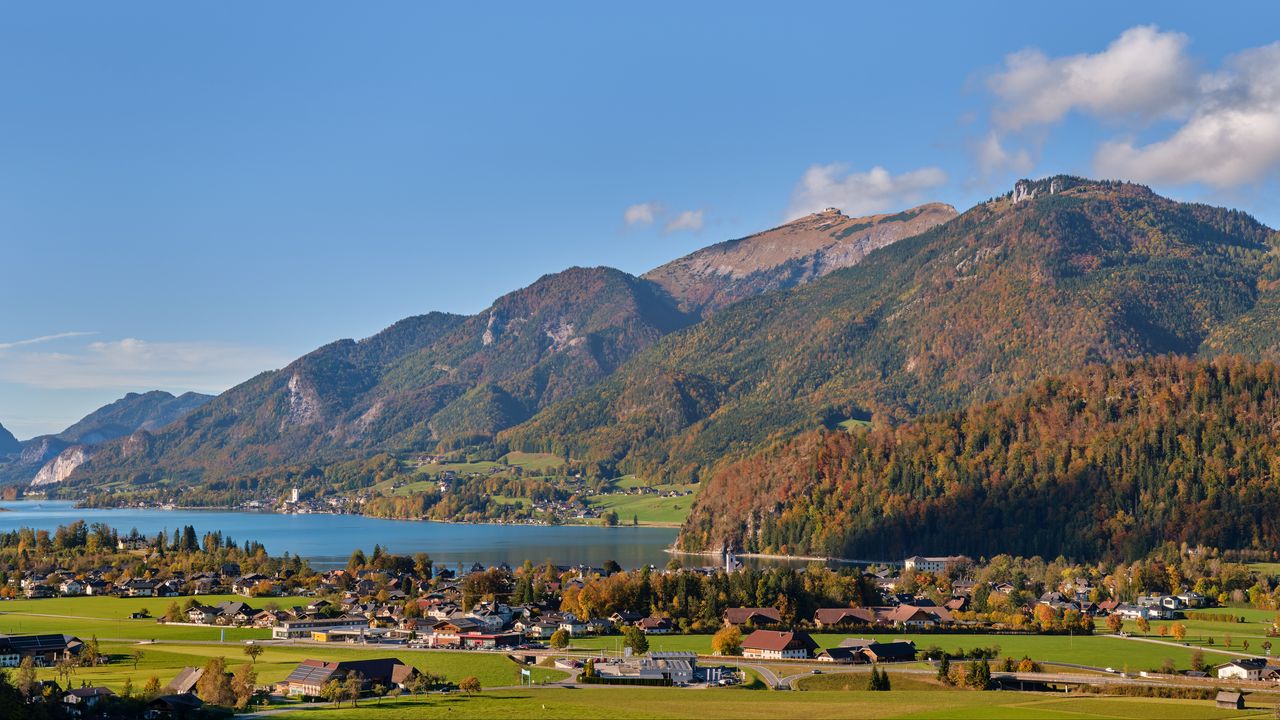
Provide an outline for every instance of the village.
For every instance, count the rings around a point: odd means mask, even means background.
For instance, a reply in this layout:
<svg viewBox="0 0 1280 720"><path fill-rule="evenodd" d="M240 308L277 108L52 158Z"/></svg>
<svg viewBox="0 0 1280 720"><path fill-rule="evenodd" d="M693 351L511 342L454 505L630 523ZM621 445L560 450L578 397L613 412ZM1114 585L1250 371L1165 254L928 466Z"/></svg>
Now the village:
<svg viewBox="0 0 1280 720"><path fill-rule="evenodd" d="M936 672L940 680L963 685L986 672L991 688L1062 687L1105 684L1042 669L1054 660L1047 644L1044 655L1000 656L999 645L1069 634L1082 639L1103 632L1126 638L1126 626L1171 649L1185 644L1187 625L1240 612L1218 608L1222 597L1183 588L1175 593L1142 593L1122 602L1111 589L1081 577L1068 577L1053 586L974 579L978 564L965 556L909 557L894 565L834 571L818 566L788 570L750 571L729 554L721 566L624 569L614 566L437 566L428 559L356 553L348 567L316 572L303 565L278 563L273 571L244 571L237 561L194 573L165 566L160 537L119 536L115 550L145 562L109 563L87 569L56 566L7 571L0 596L30 603L24 613L39 614L40 603L112 602L117 609L136 601L142 608L126 613L131 638L206 627L223 642L240 644L248 657L285 648L309 652L282 679L246 690L247 702L316 701L462 689L463 682L419 671L411 657L423 653L500 655L521 669L521 681L531 682L533 668L558 672L554 683L674 687L737 687L756 677L781 690L800 685L809 675L895 667L911 673ZM676 616L657 601L621 607L605 598L609 588L625 582L663 592L693 582L731 584L745 579L756 583L842 583L860 596L844 606L819 604L805 611L789 598L775 605L725 605L713 621ZM31 696L74 705L82 712L117 691L82 680L83 688L67 685L72 668L122 662L96 650L99 639L79 636L70 620L65 632L0 635L0 666L44 673ZM1270 659L1271 641L1241 639L1238 651L1227 634L1223 650L1193 651L1189 659L1132 673L1122 651L1094 670L1114 675L1115 683L1188 683L1204 692L1225 681L1240 691L1265 692L1280 683L1280 665ZM196 690L203 668L189 665L145 698L155 718L198 707L205 701ZM809 670L781 672L775 663L809 663ZM967 639L970 650L944 651L941 645ZM340 648L360 649L359 658L331 657Z"/></svg>

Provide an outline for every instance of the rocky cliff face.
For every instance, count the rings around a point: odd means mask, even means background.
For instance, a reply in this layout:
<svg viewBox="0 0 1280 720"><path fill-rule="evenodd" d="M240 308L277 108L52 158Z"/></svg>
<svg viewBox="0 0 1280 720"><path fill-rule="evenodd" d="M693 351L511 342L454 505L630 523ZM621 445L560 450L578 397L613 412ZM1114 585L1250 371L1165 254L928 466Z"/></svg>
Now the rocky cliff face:
<svg viewBox="0 0 1280 720"><path fill-rule="evenodd" d="M764 232L710 246L648 272L643 277L663 287L686 311L706 315L744 298L806 283L839 269L856 265L870 252L910 236L916 235L956 216L955 208L941 203L931 203L897 213L851 218L834 208L807 216Z"/></svg>
<svg viewBox="0 0 1280 720"><path fill-rule="evenodd" d="M34 487L60 483L72 474L76 469L90 458L89 449L85 446L74 446L64 450L55 458L39 470L30 484Z"/></svg>
<svg viewBox="0 0 1280 720"><path fill-rule="evenodd" d="M85 449L136 432L156 429L180 419L209 401L212 396L195 393L187 393L177 396L161 390L142 393L131 393L91 413L58 434L41 436L19 443L16 451L9 453L11 461L0 466L0 483L27 483L38 476L46 483L59 481L87 459L89 452ZM70 446L83 446L78 453L67 453Z"/></svg>

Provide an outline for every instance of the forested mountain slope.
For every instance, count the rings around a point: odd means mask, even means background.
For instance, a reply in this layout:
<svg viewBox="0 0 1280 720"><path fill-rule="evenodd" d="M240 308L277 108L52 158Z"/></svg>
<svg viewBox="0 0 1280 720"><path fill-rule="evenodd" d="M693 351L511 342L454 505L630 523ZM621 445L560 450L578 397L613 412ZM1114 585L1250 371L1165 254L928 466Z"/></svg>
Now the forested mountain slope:
<svg viewBox="0 0 1280 720"><path fill-rule="evenodd" d="M77 473L77 479L151 479L170 476L215 479L290 463L320 464L359 457L383 450L426 450L442 444L473 442L526 418L544 406L569 397L606 376L629 357L691 321L651 284L609 268L575 268L539 279L533 285L500 298L487 311L467 317L437 313L406 319L363 341L342 340L323 347L279 370L265 373L229 391L174 425L103 446Z"/></svg>
<svg viewBox="0 0 1280 720"><path fill-rule="evenodd" d="M500 435L514 449L549 451L616 463L620 470L670 480L698 477L716 463L748 451L768 440L853 417L894 421L1005 396L1042 378L1100 361L1238 349L1256 353L1275 345L1280 325L1267 324L1277 278L1273 232L1243 212L1167 200L1142 186L1062 177L1020 183L1016 191L977 206L947 223L869 254L861 263L789 291L744 300L657 344L592 391L542 411L530 421Z"/></svg>
<svg viewBox="0 0 1280 720"><path fill-rule="evenodd" d="M1007 398L961 411L931 414L897 427L811 432L723 469L710 480L683 529L680 543L688 549L736 547L754 551L897 560L915 553L988 555L1003 553L1028 556L1132 559L1165 542L1232 548L1273 549L1280 541L1280 368L1271 362L1251 363L1237 357L1208 361L1164 357L1088 368L1046 380Z"/></svg>

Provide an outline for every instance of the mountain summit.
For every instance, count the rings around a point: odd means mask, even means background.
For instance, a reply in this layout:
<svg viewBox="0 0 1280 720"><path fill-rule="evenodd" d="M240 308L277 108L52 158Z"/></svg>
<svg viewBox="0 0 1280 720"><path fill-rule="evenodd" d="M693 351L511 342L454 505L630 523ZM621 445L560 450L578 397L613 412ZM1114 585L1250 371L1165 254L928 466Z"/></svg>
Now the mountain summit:
<svg viewBox="0 0 1280 720"><path fill-rule="evenodd" d="M20 449L20 442L0 423L0 456L18 452Z"/></svg>
<svg viewBox="0 0 1280 720"><path fill-rule="evenodd" d="M793 289L740 302L713 315L688 332L675 334L636 358L590 393L553 407L502 436L516 450L554 448L588 460L617 463L619 470L667 480L701 477L707 468L767 442L806 429L879 414L889 422L1003 397L1041 378L1093 363L1164 354L1256 353L1277 345L1280 267L1272 231L1243 212L1169 200L1142 186L1062 176L1031 182L931 229L871 253L861 263Z"/></svg>
<svg viewBox="0 0 1280 720"><path fill-rule="evenodd" d="M956 216L955 208L941 203L929 203L902 212L851 218L834 208L808 215L767 231L710 246L654 269L641 277L659 284L678 301L682 309L699 314L713 312L745 298L802 284L839 269L855 265L872 251L929 229Z"/></svg>

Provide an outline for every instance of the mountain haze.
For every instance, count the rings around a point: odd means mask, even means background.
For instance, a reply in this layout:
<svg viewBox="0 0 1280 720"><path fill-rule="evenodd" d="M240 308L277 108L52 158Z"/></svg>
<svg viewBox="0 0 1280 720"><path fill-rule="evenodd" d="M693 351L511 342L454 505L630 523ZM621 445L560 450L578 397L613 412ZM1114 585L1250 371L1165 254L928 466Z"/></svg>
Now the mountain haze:
<svg viewBox="0 0 1280 720"><path fill-rule="evenodd" d="M161 390L142 393L129 393L122 398L94 411L60 433L36 437L9 447L10 462L0 466L0 480L7 482L24 482L39 479L42 484L60 481L90 456L92 446L142 430L156 429L177 420L210 400L212 396L189 392L177 397ZM0 456L7 453L0 447ZM0 446L6 445L0 437Z"/></svg>

